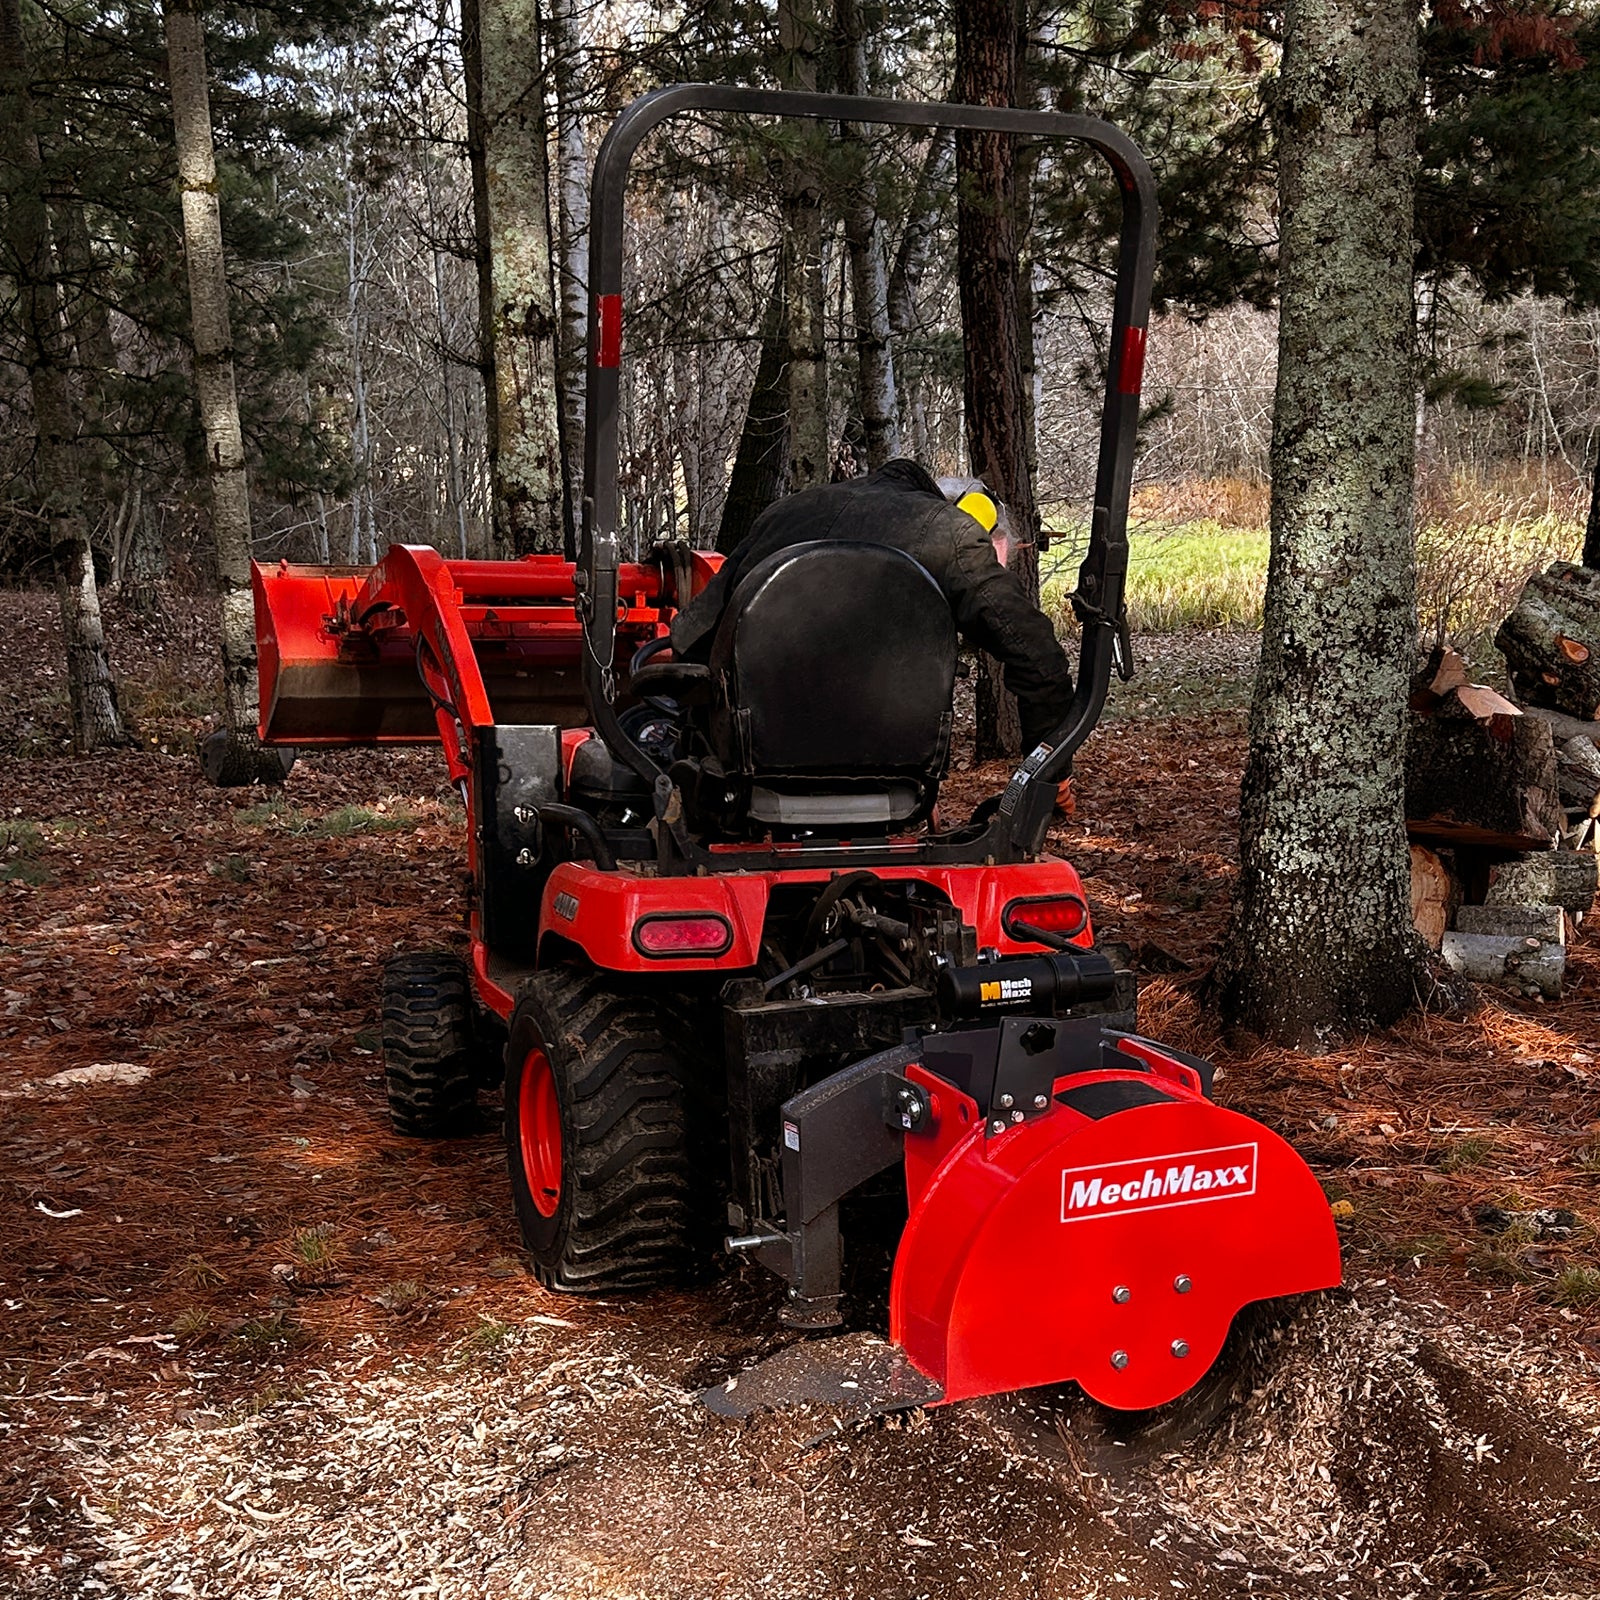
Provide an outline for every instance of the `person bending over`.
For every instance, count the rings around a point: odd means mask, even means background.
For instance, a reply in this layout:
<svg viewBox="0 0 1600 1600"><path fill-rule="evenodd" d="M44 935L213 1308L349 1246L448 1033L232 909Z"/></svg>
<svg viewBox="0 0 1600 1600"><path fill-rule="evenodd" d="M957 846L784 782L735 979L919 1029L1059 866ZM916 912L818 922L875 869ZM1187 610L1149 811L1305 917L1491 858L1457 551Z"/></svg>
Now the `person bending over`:
<svg viewBox="0 0 1600 1600"><path fill-rule="evenodd" d="M744 575L770 555L799 544L831 540L885 544L911 555L932 577L946 597L962 638L1001 661L1005 686L1017 698L1024 748L1031 751L1063 723L1073 699L1073 676L1051 623L1030 599L1020 579L1008 568L1010 525L976 480L945 480L945 489L915 460L895 459L863 478L815 486L779 500L765 510L713 580L679 612L671 628L673 652L680 659L706 661L721 615ZM1068 810L1070 790L1067 782L1058 789L1058 804Z"/></svg>

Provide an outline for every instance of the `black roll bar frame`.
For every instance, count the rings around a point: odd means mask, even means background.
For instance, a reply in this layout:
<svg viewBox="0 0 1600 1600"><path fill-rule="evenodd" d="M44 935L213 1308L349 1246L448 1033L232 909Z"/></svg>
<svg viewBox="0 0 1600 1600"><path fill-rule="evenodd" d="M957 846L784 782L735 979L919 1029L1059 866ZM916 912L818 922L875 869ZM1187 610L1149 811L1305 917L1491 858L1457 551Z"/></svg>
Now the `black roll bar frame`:
<svg viewBox="0 0 1600 1600"><path fill-rule="evenodd" d="M615 708L615 627L619 554L618 469L625 191L633 157L645 135L673 116L699 111L934 129L1005 133L1085 143L1107 160L1122 192L1122 214L1108 368L1090 536L1074 602L1083 630L1076 694L1064 722L1018 768L983 836L962 842L961 856L1013 861L1037 853L1047 830L1056 783L1070 772L1072 755L1096 725L1103 709L1119 639L1125 640L1124 591L1128 560L1126 528L1154 264L1158 211L1153 174L1141 152L1124 131L1100 119L1051 112L690 83L665 86L640 96L623 110L601 143L592 180L590 254L591 298L588 335L583 507L576 575L578 606L584 629L583 678L591 716L609 750L651 784L663 809L669 792L661 768L622 730Z"/></svg>

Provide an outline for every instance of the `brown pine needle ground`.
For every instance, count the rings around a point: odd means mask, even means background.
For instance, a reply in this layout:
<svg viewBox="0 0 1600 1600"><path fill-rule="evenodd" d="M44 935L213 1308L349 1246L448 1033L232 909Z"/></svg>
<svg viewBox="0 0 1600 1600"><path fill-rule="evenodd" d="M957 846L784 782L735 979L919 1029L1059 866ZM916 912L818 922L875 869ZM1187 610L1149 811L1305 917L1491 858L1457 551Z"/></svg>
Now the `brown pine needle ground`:
<svg viewBox="0 0 1600 1600"><path fill-rule="evenodd" d="M51 751L47 599L0 595L0 733L12 741L28 716L42 748L0 777L0 1505L1 1591L20 1595L477 1596L1221 1596L1592 1595L1600 1586L1595 1492L1600 1271L1593 1230L1600 1159L1600 954L1585 931L1570 950L1570 996L1547 1006L1494 994L1471 1020L1420 1019L1316 1057L1221 1047L1195 993L1227 920L1243 731L1235 711L1141 716L1103 728L1080 758L1079 810L1057 841L1085 873L1101 930L1170 970L1144 984L1142 1026L1220 1062L1219 1095L1290 1137L1351 1212L1345 1231L1349 1290L1257 1330L1199 1433L1117 1442L1072 1395L1046 1392L848 1427L804 1414L728 1427L692 1404L692 1389L736 1370L773 1345L773 1281L734 1270L698 1291L602 1304L549 1296L523 1270L496 1131L434 1145L398 1140L385 1119L375 1031L377 970L392 948L461 939L461 817L432 752L330 755L301 764L278 800L205 789L189 757L203 673L184 627L141 647L113 633L144 712L147 752L74 762ZM1576 1210L1571 1239L1483 1231L1476 1211ZM1156 682L1182 677L1181 646L1163 644ZM993 782L994 772L957 776L951 804Z"/></svg>

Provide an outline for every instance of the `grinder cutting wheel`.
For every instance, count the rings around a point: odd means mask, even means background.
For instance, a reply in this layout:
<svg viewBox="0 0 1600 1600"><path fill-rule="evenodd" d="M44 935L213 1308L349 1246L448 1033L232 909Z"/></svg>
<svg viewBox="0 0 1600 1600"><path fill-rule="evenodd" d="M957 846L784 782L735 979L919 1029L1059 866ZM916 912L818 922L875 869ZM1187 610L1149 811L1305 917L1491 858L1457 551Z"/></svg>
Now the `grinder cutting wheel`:
<svg viewBox="0 0 1600 1600"><path fill-rule="evenodd" d="M429 547L395 545L371 574L280 565L255 569L264 741L302 746L437 741L469 804L470 957L423 951L392 960L384 977L384 1063L396 1125L412 1135L460 1130L482 1080L501 1078L510 1187L531 1261L550 1287L576 1293L642 1289L693 1270L724 1215L727 1250L750 1255L786 1280L785 1322L812 1331L841 1322L842 1199L886 1169L902 1171L909 1213L891 1269L884 1404L948 1400L1073 1379L1105 1405L1137 1411L1169 1401L1197 1383L1246 1304L1336 1284L1340 1257L1328 1205L1305 1163L1269 1129L1212 1101L1209 1065L1135 1032L1135 978L1096 945L1081 880L1045 843L1058 786L1102 710L1113 666L1130 671L1123 603L1128 498L1154 251L1155 199L1149 168L1125 134L1096 119L1042 112L683 85L647 94L624 111L599 151L594 181L584 520L577 560L447 561ZM826 492L839 507L912 506L926 539L874 536L867 520L806 522L821 500L793 496L732 561L674 546L625 564L617 488L624 184L638 142L667 116L692 111L1005 132L1087 145L1110 165L1124 212L1090 541L1074 599L1083 638L1075 686L1040 613L991 603L1008 581L968 487L953 506L911 465ZM964 824L941 829L933 811L949 757L958 630L997 650L1022 697L1030 753Z"/></svg>

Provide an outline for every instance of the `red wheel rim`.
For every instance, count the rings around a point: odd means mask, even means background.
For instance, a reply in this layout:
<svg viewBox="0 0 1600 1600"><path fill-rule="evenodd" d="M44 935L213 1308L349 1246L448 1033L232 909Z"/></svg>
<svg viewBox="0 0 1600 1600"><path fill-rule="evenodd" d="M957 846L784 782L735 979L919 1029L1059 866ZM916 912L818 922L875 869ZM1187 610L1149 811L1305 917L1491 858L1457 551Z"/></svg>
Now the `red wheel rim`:
<svg viewBox="0 0 1600 1600"><path fill-rule="evenodd" d="M518 1095L518 1129L523 1170L533 1204L542 1217L553 1216L560 1201L562 1177L562 1142L558 1094L554 1075L544 1049L535 1047L525 1056Z"/></svg>

